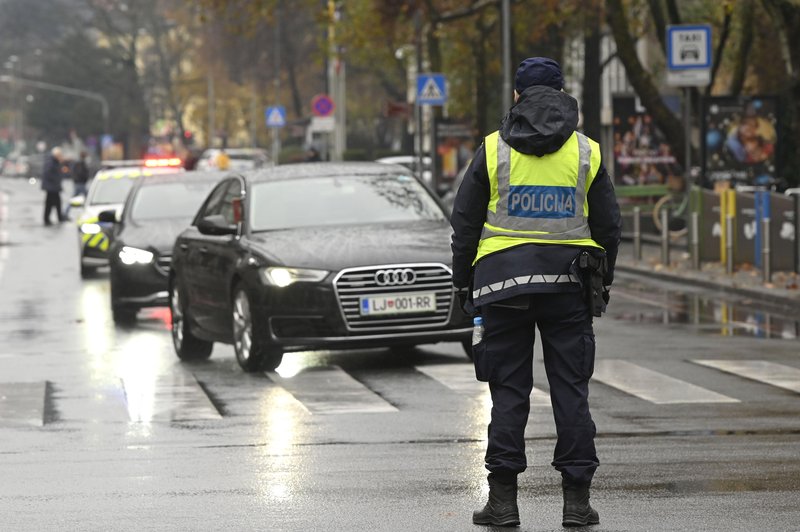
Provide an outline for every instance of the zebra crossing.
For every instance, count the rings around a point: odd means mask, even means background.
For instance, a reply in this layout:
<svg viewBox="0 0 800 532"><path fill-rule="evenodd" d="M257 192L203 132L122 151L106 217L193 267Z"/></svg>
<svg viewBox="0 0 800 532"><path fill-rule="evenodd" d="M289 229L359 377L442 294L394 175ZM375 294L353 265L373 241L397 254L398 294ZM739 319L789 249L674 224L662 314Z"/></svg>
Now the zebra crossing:
<svg viewBox="0 0 800 532"><path fill-rule="evenodd" d="M117 392L106 389L71 393L61 384L44 381L26 382L0 382L0 427L44 427L47 423L46 405L48 401L63 402L59 410L69 412L68 419L74 421L80 411L93 419L112 420L131 423L166 423L188 421L216 422L224 417L209 397L205 386L185 366L175 365L165 374L150 377L129 375L119 379ZM305 413L314 416L373 414L391 415L401 410L340 367L330 365L264 373L268 385L279 387L290 394ZM592 391L593 409L602 409L604 387L620 392L631 401L660 406L687 404L744 404L752 398L736 396L736 382L731 380L727 395L626 360L618 359L598 359L595 365ZM694 359L680 362L713 370L729 379L747 379L778 390L800 394L800 368L761 360ZM467 362L413 366L419 378L432 379L442 387L444 393L452 394L452 400L477 399L487 402L489 398L488 384L475 381L473 367ZM549 392L537 386L531 395L532 415L550 408ZM112 397L120 398L115 411ZM62 392L55 397L52 390L54 386ZM108 411L98 414L104 407Z"/></svg>

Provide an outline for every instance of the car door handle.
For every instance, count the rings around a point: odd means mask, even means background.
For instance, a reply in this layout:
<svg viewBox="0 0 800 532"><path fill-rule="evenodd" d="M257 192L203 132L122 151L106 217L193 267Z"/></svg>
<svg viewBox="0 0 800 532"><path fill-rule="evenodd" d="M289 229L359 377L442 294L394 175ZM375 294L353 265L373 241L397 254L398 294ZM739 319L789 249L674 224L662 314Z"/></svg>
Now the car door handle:
<svg viewBox="0 0 800 532"><path fill-rule="evenodd" d="M199 249L200 253L206 254L209 251L207 247L204 246Z"/></svg>
<svg viewBox="0 0 800 532"><path fill-rule="evenodd" d="M182 243L184 244L179 244L179 249L182 251L187 251L188 249L188 244Z"/></svg>

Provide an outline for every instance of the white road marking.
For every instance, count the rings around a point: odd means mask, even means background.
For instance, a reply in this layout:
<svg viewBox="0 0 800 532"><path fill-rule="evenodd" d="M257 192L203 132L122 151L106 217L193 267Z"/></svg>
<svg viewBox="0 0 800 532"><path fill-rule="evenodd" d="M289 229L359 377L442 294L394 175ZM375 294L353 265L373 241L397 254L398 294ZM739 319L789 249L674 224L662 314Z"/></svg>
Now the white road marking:
<svg viewBox="0 0 800 532"><path fill-rule="evenodd" d="M9 251L7 246L8 240L8 235L7 231L0 229L0 279L2 279L3 270L8 258ZM8 195L4 193L0 192L0 224L4 224L8 219Z"/></svg>
<svg viewBox="0 0 800 532"><path fill-rule="evenodd" d="M624 360L611 359L609 360L596 360L593 379L607 385L650 402L657 404L709 403L738 403L738 400L636 365Z"/></svg>
<svg viewBox="0 0 800 532"><path fill-rule="evenodd" d="M46 381L25 383L25 382L0 383L0 426L19 426L24 425L41 427L43 424L46 388Z"/></svg>
<svg viewBox="0 0 800 532"><path fill-rule="evenodd" d="M692 360L694 363L746 378L794 392L800 393L800 369L776 363L760 360Z"/></svg>
<svg viewBox="0 0 800 532"><path fill-rule="evenodd" d="M305 369L290 377L282 377L274 372L267 372L268 377L289 392L312 414L386 413L398 411L395 407L381 398L343 370L337 366L322 367Z"/></svg>
<svg viewBox="0 0 800 532"><path fill-rule="evenodd" d="M483 394L489 394L488 383L476 381L474 367L470 364L438 364L434 365L416 366L417 370L432 378L457 393L479 397ZM540 389L534 387L531 396L531 407L551 407L551 401L548 393Z"/></svg>
<svg viewBox="0 0 800 532"><path fill-rule="evenodd" d="M221 419L221 416L192 374L175 366L173 374L158 376L128 376L122 378L130 421L135 422L148 423L154 421L164 421L168 422L179 421L212 420Z"/></svg>

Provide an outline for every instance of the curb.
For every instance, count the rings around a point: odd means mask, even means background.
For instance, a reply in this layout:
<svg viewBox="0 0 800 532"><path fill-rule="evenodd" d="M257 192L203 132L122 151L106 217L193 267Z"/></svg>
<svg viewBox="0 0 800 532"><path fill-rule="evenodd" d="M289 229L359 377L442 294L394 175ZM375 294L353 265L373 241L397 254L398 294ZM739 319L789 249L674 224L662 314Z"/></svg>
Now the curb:
<svg viewBox="0 0 800 532"><path fill-rule="evenodd" d="M763 290L732 285L699 278L661 271L656 271L645 268L617 262L615 270L637 276L654 278L674 283L682 283L704 288L714 289L725 293L743 296L769 304L792 308L795 312L800 312L800 291L797 297L771 292Z"/></svg>

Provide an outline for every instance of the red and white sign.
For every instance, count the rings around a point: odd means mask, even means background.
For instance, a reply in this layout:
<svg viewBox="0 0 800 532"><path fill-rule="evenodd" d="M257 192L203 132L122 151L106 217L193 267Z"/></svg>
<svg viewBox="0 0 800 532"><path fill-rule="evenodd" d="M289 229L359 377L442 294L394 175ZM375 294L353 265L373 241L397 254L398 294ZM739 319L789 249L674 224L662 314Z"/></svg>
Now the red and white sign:
<svg viewBox="0 0 800 532"><path fill-rule="evenodd" d="M335 109L335 105L331 97L326 94L318 94L312 98L311 104L313 115L319 117L327 117L332 115Z"/></svg>

